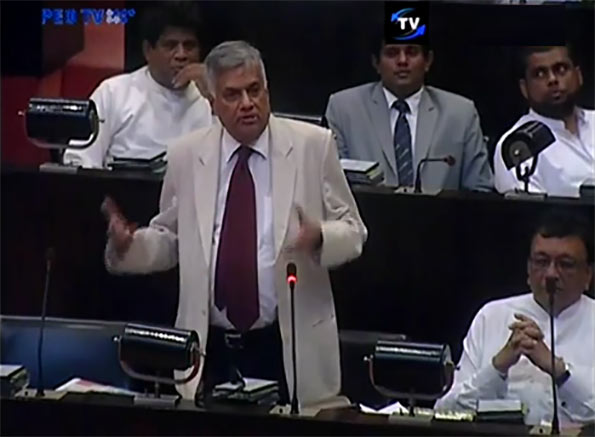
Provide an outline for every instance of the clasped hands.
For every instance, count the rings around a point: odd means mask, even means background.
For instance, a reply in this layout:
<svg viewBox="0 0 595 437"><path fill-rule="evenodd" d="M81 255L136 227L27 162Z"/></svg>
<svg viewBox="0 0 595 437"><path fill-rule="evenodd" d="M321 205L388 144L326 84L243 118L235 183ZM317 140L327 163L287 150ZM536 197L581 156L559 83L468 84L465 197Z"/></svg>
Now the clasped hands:
<svg viewBox="0 0 595 437"><path fill-rule="evenodd" d="M541 330L534 320L517 312L514 316L516 320L508 327L512 332L507 342L499 352L493 357L492 364L501 373L506 374L510 368L518 362L521 356L525 356L530 360L532 364L548 374L552 374L551 354L550 350L543 341L544 336ZM566 367L562 358L556 357L553 372L556 379L565 372Z"/></svg>

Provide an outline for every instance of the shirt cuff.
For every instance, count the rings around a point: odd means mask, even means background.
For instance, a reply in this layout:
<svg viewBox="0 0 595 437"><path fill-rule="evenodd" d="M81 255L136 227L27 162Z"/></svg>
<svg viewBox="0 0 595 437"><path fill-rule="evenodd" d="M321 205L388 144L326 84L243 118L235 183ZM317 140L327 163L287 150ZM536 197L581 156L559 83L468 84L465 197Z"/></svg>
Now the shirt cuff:
<svg viewBox="0 0 595 437"><path fill-rule="evenodd" d="M500 372L495 368L491 362L488 365L478 371L475 376L475 384L480 394L479 398L481 399L500 398L505 396L507 389L507 375Z"/></svg>

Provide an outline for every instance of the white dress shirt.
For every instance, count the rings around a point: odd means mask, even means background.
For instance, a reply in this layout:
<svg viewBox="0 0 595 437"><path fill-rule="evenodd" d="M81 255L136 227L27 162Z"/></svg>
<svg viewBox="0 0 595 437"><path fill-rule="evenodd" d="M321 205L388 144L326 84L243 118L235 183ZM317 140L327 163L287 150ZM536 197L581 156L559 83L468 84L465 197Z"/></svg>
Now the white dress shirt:
<svg viewBox="0 0 595 437"><path fill-rule="evenodd" d="M529 188L531 192L546 193L553 196L578 197L580 185L587 180L595 179L595 111L577 108L578 135L574 135L566 129L563 121L542 116L531 109L528 114L521 117L509 131L504 134L497 144L494 159L496 189L502 193L518 188L523 188L524 184L517 179L515 169L507 170L501 155L502 144L507 135L515 129L526 122L535 120L543 123L550 128L556 141L538 154L538 162L535 173L530 179ZM533 160L529 159L522 166L523 170L530 166Z"/></svg>
<svg viewBox="0 0 595 437"><path fill-rule="evenodd" d="M403 100L408 104L410 111L405 115L410 128L411 136L412 156L414 156L418 110L421 97L423 90L423 86L416 92ZM390 128L392 137L394 138L395 129L399 113L397 109L392 106L398 99L393 93L383 86L383 91L387 102L390 118Z"/></svg>
<svg viewBox="0 0 595 437"><path fill-rule="evenodd" d="M271 171L269 130L268 126L254 144L250 145L254 151L249 157L248 164L255 186L257 229L257 256L259 299L260 314L252 329L262 328L271 324L277 319L277 298L274 283L274 269L275 259L273 225ZM220 311L214 304L214 283L217 255L227 195L232 173L238 158L234 153L240 144L223 128L218 189L211 258L212 289L211 293L210 324L227 329L235 329L232 323L227 319L226 310Z"/></svg>
<svg viewBox="0 0 595 437"><path fill-rule="evenodd" d="M87 149L67 149L63 158L64 163L91 168L105 168L114 157L149 159L165 151L174 138L211 124L212 120L210 104L200 93L193 81L182 90L172 90L161 85L152 78L147 65L135 71L106 79L97 87L90 97L96 104L99 118L105 122L100 123L98 139Z"/></svg>
<svg viewBox="0 0 595 437"><path fill-rule="evenodd" d="M551 376L537 368L526 356L521 356L519 362L510 368L506 379L493 367L492 359L506 343L510 335L509 325L515 321L514 314L519 313L526 315L535 321L544 334L544 343L550 348L549 314L535 301L532 294L525 294L487 303L477 314L463 343L464 348L453 386L447 394L437 402L435 408L448 410L475 409L478 399L519 399L529 408L525 421L529 425L551 422L553 415ZM571 375L558 389L558 413L561 424L582 423L595 420L595 301L583 294L578 301L560 313L555 319L555 342L556 355L562 358L567 365Z"/></svg>

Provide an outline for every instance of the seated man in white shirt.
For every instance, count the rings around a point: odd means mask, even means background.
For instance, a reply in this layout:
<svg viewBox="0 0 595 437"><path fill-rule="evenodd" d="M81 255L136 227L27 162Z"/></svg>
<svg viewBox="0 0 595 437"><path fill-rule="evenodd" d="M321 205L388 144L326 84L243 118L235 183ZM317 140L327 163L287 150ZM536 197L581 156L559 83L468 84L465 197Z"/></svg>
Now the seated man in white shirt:
<svg viewBox="0 0 595 437"><path fill-rule="evenodd" d="M501 399L518 399L529 408L524 422L531 425L552 421L553 409L551 376L553 372L558 388L558 415L561 425L580 424L595 420L595 301L582 293L592 284L593 244L592 224L582 217L561 211L552 211L545 217L533 236L527 267L530 293L489 302L477 314L463 343L463 353L456 372L454 384L450 391L436 403L435 409L454 410L473 410L478 400ZM556 351L555 368L551 368L549 316L549 298L545 286L547 277L557 280L554 306Z"/></svg>
<svg viewBox="0 0 595 437"><path fill-rule="evenodd" d="M574 58L571 48L563 45L553 47L528 47L521 50L522 73L519 83L521 92L529 104L529 112L521 117L509 131L504 134L497 144L494 159L496 189L502 193L523 187L523 183L517 179L515 169L506 169L502 156L502 143L508 134L526 122L536 120L545 124L553 133L556 141L539 154L535 173L530 180L529 191L543 193L556 196L578 197L580 185L595 178L595 111L579 108L576 104L583 81L582 73ZM532 159L524 163L523 168L532 165Z"/></svg>
<svg viewBox="0 0 595 437"><path fill-rule="evenodd" d="M210 103L201 94L198 87L204 80L203 66L198 63L200 51L198 32L199 21L192 3L175 3L150 9L143 18L143 54L148 64L131 73L119 75L103 81L90 97L96 104L101 123L98 138L88 149L67 149L64 155L64 163L91 168L107 168L114 157L125 158L149 159L166 151L166 147L174 138L211 124L212 119Z"/></svg>

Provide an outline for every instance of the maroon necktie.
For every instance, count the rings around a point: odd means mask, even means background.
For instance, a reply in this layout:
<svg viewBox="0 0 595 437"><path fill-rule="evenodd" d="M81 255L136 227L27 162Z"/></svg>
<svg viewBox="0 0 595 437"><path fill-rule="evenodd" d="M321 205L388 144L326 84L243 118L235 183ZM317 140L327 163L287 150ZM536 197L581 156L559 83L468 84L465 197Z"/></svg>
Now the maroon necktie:
<svg viewBox="0 0 595 437"><path fill-rule="evenodd" d="M255 188L248 164L248 160L253 150L246 146L240 146L236 151L238 158L231 176L228 190L218 248L215 277L215 305L219 309L227 308L227 317L237 330L244 332L249 330L259 316L259 305L257 259L257 234Z"/></svg>

